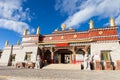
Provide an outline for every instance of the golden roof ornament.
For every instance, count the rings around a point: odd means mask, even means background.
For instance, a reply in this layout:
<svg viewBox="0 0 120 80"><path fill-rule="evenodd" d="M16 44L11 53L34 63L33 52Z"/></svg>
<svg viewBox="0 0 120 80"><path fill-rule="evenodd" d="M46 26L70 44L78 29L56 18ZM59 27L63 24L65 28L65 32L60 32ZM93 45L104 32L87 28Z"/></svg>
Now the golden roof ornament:
<svg viewBox="0 0 120 80"><path fill-rule="evenodd" d="M113 26L111 27L116 26L115 24L115 20L112 16L110 19L110 26Z"/></svg>
<svg viewBox="0 0 120 80"><path fill-rule="evenodd" d="M89 28L92 29L94 28L94 24L93 20L90 20L89 24Z"/></svg>
<svg viewBox="0 0 120 80"><path fill-rule="evenodd" d="M40 27L38 26L36 34L40 34Z"/></svg>
<svg viewBox="0 0 120 80"><path fill-rule="evenodd" d="M74 28L70 27L69 30L72 30Z"/></svg>
<svg viewBox="0 0 120 80"><path fill-rule="evenodd" d="M8 40L5 42L5 46L8 46L9 43Z"/></svg>
<svg viewBox="0 0 120 80"><path fill-rule="evenodd" d="M23 35L27 35L28 31L28 29L25 29Z"/></svg>
<svg viewBox="0 0 120 80"><path fill-rule="evenodd" d="M20 40L18 40L17 45L20 45Z"/></svg>
<svg viewBox="0 0 120 80"><path fill-rule="evenodd" d="M56 31L58 31L58 29L53 30Z"/></svg>
<svg viewBox="0 0 120 80"><path fill-rule="evenodd" d="M63 32L66 28L66 25L64 24L61 25L61 26Z"/></svg>

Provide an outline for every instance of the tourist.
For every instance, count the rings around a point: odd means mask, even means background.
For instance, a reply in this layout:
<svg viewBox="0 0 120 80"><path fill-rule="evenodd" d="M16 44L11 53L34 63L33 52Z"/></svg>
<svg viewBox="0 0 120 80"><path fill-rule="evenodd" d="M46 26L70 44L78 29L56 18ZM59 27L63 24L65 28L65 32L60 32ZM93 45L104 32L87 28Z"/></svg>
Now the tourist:
<svg viewBox="0 0 120 80"><path fill-rule="evenodd" d="M39 55L38 54L35 66L36 69L40 69L41 61L41 59Z"/></svg>
<svg viewBox="0 0 120 80"><path fill-rule="evenodd" d="M88 54L85 54L84 57L84 70L90 70L89 58Z"/></svg>
<svg viewBox="0 0 120 80"><path fill-rule="evenodd" d="M94 62L93 61L94 55L92 55L90 62L90 69L93 70L94 70Z"/></svg>

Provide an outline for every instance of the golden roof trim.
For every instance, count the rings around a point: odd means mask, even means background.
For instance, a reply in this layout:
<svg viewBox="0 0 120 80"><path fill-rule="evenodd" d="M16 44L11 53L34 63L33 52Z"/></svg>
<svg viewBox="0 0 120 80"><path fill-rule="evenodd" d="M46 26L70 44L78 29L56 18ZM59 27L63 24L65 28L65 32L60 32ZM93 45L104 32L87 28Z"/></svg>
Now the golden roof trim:
<svg viewBox="0 0 120 80"><path fill-rule="evenodd" d="M67 41L63 42L50 42L38 43L36 44L50 44L63 43L68 43L81 42L90 42L94 40L92 39L86 39L82 40L71 41L65 42Z"/></svg>

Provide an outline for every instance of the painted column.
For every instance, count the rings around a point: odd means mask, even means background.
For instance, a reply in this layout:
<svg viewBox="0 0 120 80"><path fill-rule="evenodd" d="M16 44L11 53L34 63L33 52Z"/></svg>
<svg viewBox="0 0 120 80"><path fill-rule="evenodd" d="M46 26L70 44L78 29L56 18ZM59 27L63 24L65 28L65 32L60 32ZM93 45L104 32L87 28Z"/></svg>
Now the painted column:
<svg viewBox="0 0 120 80"><path fill-rule="evenodd" d="M42 52L41 59L44 64L44 50L42 48Z"/></svg>
<svg viewBox="0 0 120 80"><path fill-rule="evenodd" d="M73 56L74 60L73 63L76 64L76 53L74 51Z"/></svg>
<svg viewBox="0 0 120 80"><path fill-rule="evenodd" d="M51 63L54 63L54 52L51 52Z"/></svg>
<svg viewBox="0 0 120 80"><path fill-rule="evenodd" d="M76 56L75 47L74 45L72 50L73 54L73 64L76 64Z"/></svg>
<svg viewBox="0 0 120 80"><path fill-rule="evenodd" d="M70 54L70 65L72 62L72 54Z"/></svg>
<svg viewBox="0 0 120 80"><path fill-rule="evenodd" d="M61 62L61 54L58 54L58 61L60 65Z"/></svg>
<svg viewBox="0 0 120 80"><path fill-rule="evenodd" d="M54 61L54 51L52 46L50 50L51 52L51 62L53 65Z"/></svg>
<svg viewBox="0 0 120 80"><path fill-rule="evenodd" d="M41 58L43 63L44 61L44 53L42 51L42 57Z"/></svg>

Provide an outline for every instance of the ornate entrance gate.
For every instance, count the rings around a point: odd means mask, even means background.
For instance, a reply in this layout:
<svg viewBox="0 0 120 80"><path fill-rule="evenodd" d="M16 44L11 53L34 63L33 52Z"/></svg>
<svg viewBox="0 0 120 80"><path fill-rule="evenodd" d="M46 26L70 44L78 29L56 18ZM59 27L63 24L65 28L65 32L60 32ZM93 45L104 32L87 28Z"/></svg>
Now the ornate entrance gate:
<svg viewBox="0 0 120 80"><path fill-rule="evenodd" d="M89 48L89 45L83 45L81 46L74 46L60 47L42 47L41 50L41 57L42 61L47 63L48 64L55 63L56 64L61 63L66 64L73 63L74 64L83 62L83 60L84 54L88 54L90 46Z"/></svg>
<svg viewBox="0 0 120 80"><path fill-rule="evenodd" d="M55 64L56 63L62 63L67 64L72 62L72 51L71 51L67 49L60 49L56 51L54 55Z"/></svg>

